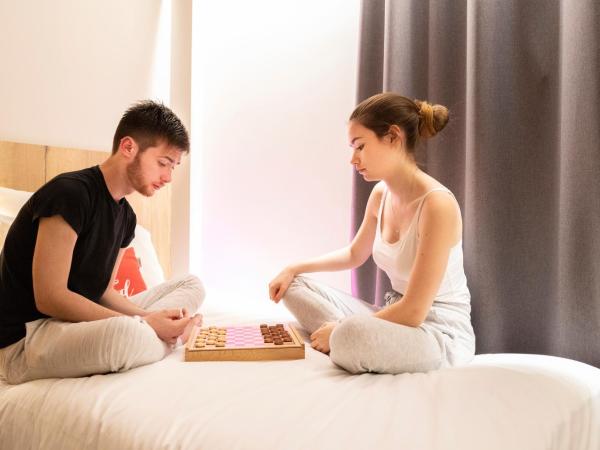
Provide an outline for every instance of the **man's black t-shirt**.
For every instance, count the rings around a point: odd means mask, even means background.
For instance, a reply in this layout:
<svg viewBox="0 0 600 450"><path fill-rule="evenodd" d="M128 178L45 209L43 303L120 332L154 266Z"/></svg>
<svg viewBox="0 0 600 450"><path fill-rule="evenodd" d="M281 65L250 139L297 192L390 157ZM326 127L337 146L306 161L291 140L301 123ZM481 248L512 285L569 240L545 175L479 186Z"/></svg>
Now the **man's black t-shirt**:
<svg viewBox="0 0 600 450"><path fill-rule="evenodd" d="M19 213L9 230L0 257L0 349L25 338L25 323L47 316L37 310L32 287L32 262L40 218L60 215L77 234L68 281L68 289L97 303L108 285L120 248L128 246L134 236L136 217L126 198L116 203L108 189L99 166L59 175L35 192Z"/></svg>

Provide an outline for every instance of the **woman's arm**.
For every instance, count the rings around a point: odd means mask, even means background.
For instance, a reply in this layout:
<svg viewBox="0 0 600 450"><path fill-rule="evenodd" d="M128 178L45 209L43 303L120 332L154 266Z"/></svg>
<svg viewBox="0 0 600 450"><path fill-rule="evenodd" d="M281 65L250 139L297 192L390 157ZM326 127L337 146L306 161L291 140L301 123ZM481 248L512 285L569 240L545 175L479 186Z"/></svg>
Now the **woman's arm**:
<svg viewBox="0 0 600 450"><path fill-rule="evenodd" d="M432 305L445 273L451 248L459 242L462 232L462 228L460 216L455 199L446 193L433 193L428 196L423 205L418 226L419 238L416 257L410 276L406 291L401 300L377 312L375 316L389 321L414 327L420 326L424 321Z"/></svg>
<svg viewBox="0 0 600 450"><path fill-rule="evenodd" d="M341 249L313 258L292 264L283 269L269 284L269 290L270 298L277 302L281 299L294 277L299 274L304 273L327 271L339 271L354 268L363 264L371 254L376 230L379 205L381 201L383 190L383 183L378 183L370 194L362 223L355 237L349 245Z"/></svg>

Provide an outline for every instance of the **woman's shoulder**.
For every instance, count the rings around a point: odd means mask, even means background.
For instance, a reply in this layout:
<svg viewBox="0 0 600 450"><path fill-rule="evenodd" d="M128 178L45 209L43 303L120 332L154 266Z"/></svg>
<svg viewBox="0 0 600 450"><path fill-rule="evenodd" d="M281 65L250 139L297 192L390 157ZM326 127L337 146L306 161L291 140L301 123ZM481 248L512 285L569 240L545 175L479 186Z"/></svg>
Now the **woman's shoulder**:
<svg viewBox="0 0 600 450"><path fill-rule="evenodd" d="M367 210L373 215L377 216L380 206L382 200L387 187L384 181L379 181L373 188L369 196L367 206Z"/></svg>
<svg viewBox="0 0 600 450"><path fill-rule="evenodd" d="M438 181L431 177L428 184L425 186L424 193L420 198L423 205L422 208L427 209L446 210L459 207L457 201L451 190Z"/></svg>
<svg viewBox="0 0 600 450"><path fill-rule="evenodd" d="M373 188L371 194L371 196L377 196L382 197L387 188L387 187L384 181L380 181L376 183L376 184Z"/></svg>
<svg viewBox="0 0 600 450"><path fill-rule="evenodd" d="M378 207L387 189L387 187L384 181L379 181L374 187L371 192L369 199L369 202L375 203Z"/></svg>
<svg viewBox="0 0 600 450"><path fill-rule="evenodd" d="M429 190L422 198L423 205L422 208L424 209L426 208L430 210L433 209L438 209L447 210L450 208L456 208L458 205L456 200L452 192L448 189L444 187L440 187Z"/></svg>
<svg viewBox="0 0 600 450"><path fill-rule="evenodd" d="M426 202L439 203L450 203L455 204L456 200L454 195L452 191L444 185L438 181L432 178L432 182L429 183L425 186L423 195L420 198L425 200Z"/></svg>
<svg viewBox="0 0 600 450"><path fill-rule="evenodd" d="M455 240L460 238L462 225L460 207L456 199L450 190L441 185L439 187L429 190L422 201L422 203L419 220L419 233L421 236L425 228L444 230Z"/></svg>

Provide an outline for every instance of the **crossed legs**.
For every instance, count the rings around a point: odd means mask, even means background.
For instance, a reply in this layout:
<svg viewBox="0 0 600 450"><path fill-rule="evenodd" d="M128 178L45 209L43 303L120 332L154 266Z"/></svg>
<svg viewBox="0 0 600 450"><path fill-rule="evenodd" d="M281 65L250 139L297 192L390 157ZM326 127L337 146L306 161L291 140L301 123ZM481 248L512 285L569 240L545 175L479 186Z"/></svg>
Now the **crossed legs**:
<svg viewBox="0 0 600 450"><path fill-rule="evenodd" d="M285 304L306 331L312 333L326 321L340 321L330 336L330 358L336 364L352 373L373 372L394 374L408 372L424 372L439 368L445 359L445 352L441 333L421 326L417 328L401 325L377 318L372 314L377 308L347 294L305 277L299 276L294 279L283 299Z"/></svg>
<svg viewBox="0 0 600 450"><path fill-rule="evenodd" d="M12 384L16 384L40 378L69 377L76 377L113 372L120 372L161 360L170 352L170 347L160 339L149 325L127 316L121 316L97 321L73 323L54 319L40 319L26 324L26 337L12 345L0 350L0 365L8 382ZM200 307L204 298L204 288L198 278L190 275L171 280L131 298L138 306L148 310L185 307L192 314Z"/></svg>

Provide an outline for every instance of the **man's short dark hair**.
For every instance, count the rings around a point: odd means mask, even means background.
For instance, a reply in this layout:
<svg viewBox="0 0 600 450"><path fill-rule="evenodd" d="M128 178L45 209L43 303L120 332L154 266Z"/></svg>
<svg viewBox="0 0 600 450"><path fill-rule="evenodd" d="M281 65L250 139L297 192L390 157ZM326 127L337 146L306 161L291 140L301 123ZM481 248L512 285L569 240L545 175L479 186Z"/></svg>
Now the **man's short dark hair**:
<svg viewBox="0 0 600 450"><path fill-rule="evenodd" d="M190 148L187 130L178 117L167 107L160 103L149 100L145 100L137 103L130 107L123 115L114 134L112 153L115 154L119 147L122 138L128 136L132 137L138 145L141 152L150 147L160 145L164 140L168 145L180 148L183 152L188 153Z"/></svg>

